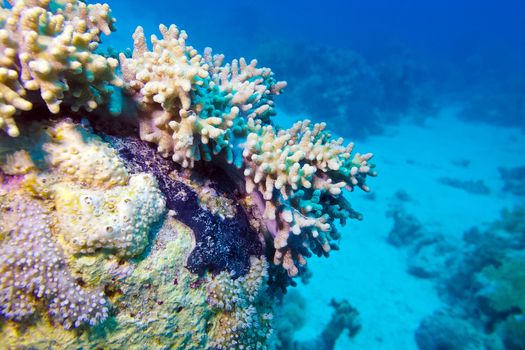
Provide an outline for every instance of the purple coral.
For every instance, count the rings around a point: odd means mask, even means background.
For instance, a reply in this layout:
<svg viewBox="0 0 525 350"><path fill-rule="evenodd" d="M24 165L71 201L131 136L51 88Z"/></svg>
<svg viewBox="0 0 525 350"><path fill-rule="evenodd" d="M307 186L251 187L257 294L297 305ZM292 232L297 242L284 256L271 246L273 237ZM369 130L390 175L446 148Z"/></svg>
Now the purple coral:
<svg viewBox="0 0 525 350"><path fill-rule="evenodd" d="M63 253L57 245L51 238L51 219L45 208L36 202L16 197L12 203L5 204L1 207L2 223L10 229L0 249L0 315L8 319L20 320L32 315L35 311L38 302L43 301L46 305L51 318L62 325L67 329L85 324L94 325L108 317L108 309L103 293L98 291L88 291L79 286L67 268Z"/></svg>

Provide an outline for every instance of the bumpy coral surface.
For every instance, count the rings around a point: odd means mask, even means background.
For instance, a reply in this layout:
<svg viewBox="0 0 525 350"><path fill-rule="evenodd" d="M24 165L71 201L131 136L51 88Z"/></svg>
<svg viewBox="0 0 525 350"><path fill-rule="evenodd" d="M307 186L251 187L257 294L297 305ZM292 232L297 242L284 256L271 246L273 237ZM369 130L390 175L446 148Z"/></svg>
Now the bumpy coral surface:
<svg viewBox="0 0 525 350"><path fill-rule="evenodd" d="M0 6L0 126L11 136L18 136L19 131L14 119L16 111L30 111L35 102L27 97L29 91L37 91L49 110L55 114L59 112L61 103L66 100L68 105L74 110L82 108L90 111L107 102L113 90L108 84L120 85L120 79L113 74L118 62L114 59L93 53L99 42L101 33L108 35L113 29L113 19L108 5L94 4L90 5L74 0L41 0L37 1L21 0L10 0L11 7Z"/></svg>
<svg viewBox="0 0 525 350"><path fill-rule="evenodd" d="M24 197L21 193L11 194L4 194L0 198L2 244L0 248L0 315L8 319L17 320L22 320L34 314L40 302L44 303L48 309L49 317L66 328L77 327L85 323L93 325L107 318L108 314L107 302L101 290L84 290L76 281L67 267L65 258L60 248L54 241L52 237L52 218L47 209L36 201Z"/></svg>
<svg viewBox="0 0 525 350"><path fill-rule="evenodd" d="M88 128L69 121L46 123L23 129L20 138L29 150L21 152L11 140L0 139L0 149L7 154L4 162L14 175L3 174L1 190L2 227L0 239L0 296L2 300L0 337L9 346L52 346L57 343L63 348L121 347L125 342L131 349L156 348L160 343L168 347L195 349L266 348L271 331L271 317L272 295L267 293L268 264L262 255L261 244L255 235L259 250L247 256L247 270L233 267L246 265L221 249L214 253L212 246L207 252L227 265L215 267L204 261L198 275L187 268L192 255L198 254L199 236L175 218L183 218L197 230L202 230L206 214L219 223L225 219L199 206L197 195L174 178L175 174L161 172L169 161L161 157L155 162L156 153L143 142L141 148L132 148L137 154L148 149L151 162L121 156L120 143L115 140L115 149ZM88 330L80 335L66 329L78 327ZM102 161L97 166L83 159L88 156ZM158 187L173 195L167 202ZM17 157L29 167L15 167ZM27 328L21 333L18 329L18 322L24 322ZM109 185L103 186L96 180L106 177ZM233 234L241 232L233 230L226 236L234 243ZM31 143L26 132L31 133L35 142ZM74 148L83 150L85 154L70 151ZM166 206L174 209L164 216ZM231 246L241 253L243 246ZM91 167L92 173L88 176L86 167ZM137 260L129 258L143 253ZM57 154L64 156L56 163ZM70 167L77 169L73 174L69 172ZM213 232L219 236L223 228ZM215 276L206 271L215 271Z"/></svg>
<svg viewBox="0 0 525 350"><path fill-rule="evenodd" d="M252 257L251 262L251 269L247 275L234 280L230 274L223 272L210 280L207 287L208 293L208 303L219 313L213 325L210 334L212 344L214 348L223 350L230 349L267 349L272 331L270 323L273 317L264 293L267 286L268 266L265 260Z"/></svg>
<svg viewBox="0 0 525 350"><path fill-rule="evenodd" d="M341 194L344 188L352 191L355 186L367 191L366 176L374 176L373 165L368 164L373 154L352 154L353 144L343 146L343 139L334 140L325 129L325 124L315 124L312 128L309 121L299 122L287 131L272 125L270 118L275 113L273 97L280 94L286 83L276 81L270 69L257 67L256 59L249 63L243 58L224 65L224 55L212 55L211 49L206 49L202 58L191 46L186 45L187 34L173 27L160 26L164 39L152 38L153 50L148 52L143 32L140 26L135 33L134 54L131 59L121 55L125 81L141 107L140 127L142 140L157 144L158 150L163 156L172 155L173 160L185 167L193 167L197 161L234 163L244 178L246 192L253 193L273 240L276 251L273 260L275 264L281 264L291 277L297 275L311 252L326 256L330 250L336 248L335 240L340 239L333 222L338 218L343 224L347 218L361 218Z"/></svg>
<svg viewBox="0 0 525 350"><path fill-rule="evenodd" d="M126 185L129 179L129 175L123 163L116 155L116 151L112 149L99 138L76 126L72 123L61 123L54 128L50 129L50 133L52 137L51 141L45 144L43 147L47 154L47 161L50 163L52 171L64 174L68 181L80 183L99 188L110 188L116 185Z"/></svg>
<svg viewBox="0 0 525 350"><path fill-rule="evenodd" d="M164 212L165 201L157 186L156 180L149 174L139 174L131 177L127 186L113 188L107 191L86 189L68 184L60 184L53 187L58 224L65 240L72 246L74 250L81 253L92 252L98 249L114 250L118 256L134 256L141 253L149 242L148 237L151 225L158 220Z"/></svg>

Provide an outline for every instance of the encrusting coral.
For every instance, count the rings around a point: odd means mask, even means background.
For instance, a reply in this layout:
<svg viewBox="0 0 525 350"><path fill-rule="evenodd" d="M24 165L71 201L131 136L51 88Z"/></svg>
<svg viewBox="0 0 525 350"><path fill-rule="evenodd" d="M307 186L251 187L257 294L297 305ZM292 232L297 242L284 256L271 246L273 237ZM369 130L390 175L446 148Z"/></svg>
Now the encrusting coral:
<svg viewBox="0 0 525 350"><path fill-rule="evenodd" d="M111 34L114 22L109 6L72 0L9 0L10 6L0 5L0 133L0 168L0 339L8 347L123 348L225 349L271 349L274 307L294 277L305 273L306 258L312 254L327 256L341 238L335 224L361 218L343 195L357 187L368 192L366 178L375 174L371 153L353 153L354 145L332 137L323 123L298 122L288 129L280 129L270 118L276 114L275 101L287 84L276 80L270 68L258 67L257 60L234 59L230 63L207 47L202 55L187 43L187 34L174 26L160 26L161 38L152 35L150 50L141 26L134 32L134 50L130 58L121 53L118 60L95 53L102 34ZM327 335L329 349L344 328L342 318L336 333ZM356 316L357 312L346 303L334 303L335 308ZM121 111L113 102L125 103L126 111L119 117L110 114Z"/></svg>
<svg viewBox="0 0 525 350"><path fill-rule="evenodd" d="M33 315L37 308L37 303L40 299L47 305L49 316L67 329L73 327L78 327L85 323L93 325L107 318L108 314L107 300L101 290L86 290L80 287L71 273L67 268L65 258L60 248L52 239L52 219L50 213L37 202L18 194L3 196L0 207L2 224L1 231L3 241L8 241L0 246L0 314L8 319L21 320Z"/></svg>
<svg viewBox="0 0 525 350"><path fill-rule="evenodd" d="M47 153L46 157L51 166L53 171L66 175L68 181L82 183L99 188L110 188L116 185L126 185L129 180L129 175L122 161L116 155L116 151L111 148L98 137L90 134L72 123L60 123L60 124L48 130L51 136L51 140L43 145L43 149Z"/></svg>
<svg viewBox="0 0 525 350"><path fill-rule="evenodd" d="M51 113L57 114L60 110L60 105L65 101L74 112L82 107L90 112L102 104L108 103L113 90L112 84L117 86L121 85L121 80L114 73L118 63L115 59L102 56L94 53L100 40L100 33L108 35L113 29L113 21L108 4L87 4L74 0L10 0L10 8L0 4L0 125L10 136L19 136L19 131L14 118L17 111L30 111L35 103L41 102L30 97L28 92L37 91Z"/></svg>
<svg viewBox="0 0 525 350"><path fill-rule="evenodd" d="M44 139L49 142L33 144L25 143L29 151L20 150L6 156L6 163L1 169L11 176L0 186L1 222L0 292L3 306L0 313L8 319L21 320L33 315L38 308L34 304L42 301L47 307L50 318L67 328L96 324L108 317L108 304L103 292L82 288L68 268L68 260L71 253L92 254L105 250L119 256L128 257L141 253L149 242L151 227L164 213L165 201L157 186L156 181L150 174L135 174L129 177L122 162L114 151L89 131L68 121L62 121L53 126L42 124L24 131L34 132L33 139ZM42 154L44 165L36 166L31 154ZM9 139L1 141L3 150L13 147ZM24 134L20 138L27 140L28 135Z"/></svg>
<svg viewBox="0 0 525 350"><path fill-rule="evenodd" d="M208 296L207 300L210 306L218 311L218 315L210 332L214 349L268 349L268 338L272 335L271 321L273 317L269 306L262 301L267 297L264 293L267 287L268 271L268 264L264 258L260 259L252 257L250 270L246 276L235 279L227 272L223 272L212 278L207 285Z"/></svg>
<svg viewBox="0 0 525 350"><path fill-rule="evenodd" d="M148 237L151 225L159 219L164 212L165 201L157 186L156 181L150 174L140 174L131 177L127 186L113 188L109 190L84 189L70 184L60 184L53 187L56 210L56 215L62 236L76 252L85 253L91 253L98 249L112 250L119 256L134 256L140 254L149 243Z"/></svg>

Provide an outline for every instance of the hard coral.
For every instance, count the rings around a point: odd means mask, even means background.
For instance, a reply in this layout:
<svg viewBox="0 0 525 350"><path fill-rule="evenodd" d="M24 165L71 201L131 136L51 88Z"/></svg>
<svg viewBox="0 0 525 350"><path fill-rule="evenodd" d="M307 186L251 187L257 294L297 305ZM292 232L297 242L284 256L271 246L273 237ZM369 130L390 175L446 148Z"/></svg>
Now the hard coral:
<svg viewBox="0 0 525 350"><path fill-rule="evenodd" d="M69 245L75 252L86 253L93 253L98 249L114 251L116 255L126 257L135 256L141 253L149 242L149 235L152 224L158 221L164 212L165 206L165 201L153 176L149 174L138 174L130 177L128 185L115 187L109 190L86 189L76 185L62 183L53 186L53 195L56 206L56 215L61 234Z"/></svg>
<svg viewBox="0 0 525 350"><path fill-rule="evenodd" d="M183 182L178 173L176 164L170 160L164 158L145 142L133 136L122 139L106 135L107 140L118 152L121 158L125 159L131 173L149 173L154 175L162 192L166 199L166 207L173 212L175 218L189 227L193 232L195 243L194 248L188 258L187 263L188 269L195 273L202 274L208 271L215 273L226 271L237 277L244 275L250 270L250 256L259 256L263 254L263 246L257 231L250 225L249 218L244 209L238 203L235 207L235 216L223 218L203 208L199 203L199 198L195 190Z"/></svg>
<svg viewBox="0 0 525 350"><path fill-rule="evenodd" d="M212 348L221 350L232 349L252 349L257 350L268 349L268 340L272 332L271 323L272 317L270 305L263 302L267 286L268 271L268 265L264 258L260 259L253 257L251 261L251 269L246 276L235 279L230 274L223 272L212 279L207 283L208 303L218 312L210 333Z"/></svg>
<svg viewBox="0 0 525 350"><path fill-rule="evenodd" d="M190 46L186 46L187 35L176 28L160 26L164 39L152 38L153 50L148 52L142 28L138 28L134 35L134 56L130 59L120 55L125 80L141 106L140 119L140 135L143 140L156 143L162 156L171 155L174 161L185 167L194 167L196 161L235 164L244 174L246 192L255 194L274 240L275 250L274 263L283 265L291 276L297 275L307 256L312 252L318 255L327 255L330 250L336 248L335 240L339 238L334 223L337 218L343 223L349 218L361 218L341 194L344 187L350 190L357 186L368 192L365 180L368 175L376 175L369 163L372 153L352 155L353 143L343 147L343 139L333 140L322 122L311 127L309 121L298 122L290 130L282 130L272 125L270 118L275 113L273 98L281 93L287 83L276 81L270 69L257 67L257 61L253 60L248 64L244 58L224 65L224 55L214 55L208 47L202 57Z"/></svg>
<svg viewBox="0 0 525 350"><path fill-rule="evenodd" d="M269 116L273 115L273 96L278 95L286 83L276 82L269 68L257 68L255 59L248 65L244 59L222 66L224 56L220 55L213 56L210 49L206 49L203 57L192 47L186 45L187 34L179 30L173 25L168 28L161 24L160 29L163 39L152 37L153 51L148 51L142 27L138 27L134 35L134 53L132 58L127 58L121 53L120 57L123 73L129 91L134 94L141 108L140 134L142 139L157 144L159 152L165 156L172 156L173 160L185 167L193 167L195 161L203 160L212 161L212 156L224 152L228 163L234 162L235 135L246 133L246 121L251 118L264 119L267 123Z"/></svg>
<svg viewBox="0 0 525 350"><path fill-rule="evenodd" d="M128 90L135 95L141 110L140 133L141 139L158 144L158 152L166 156L181 151L181 161L192 154L185 154L190 151L193 144L193 131L201 130L203 137L214 130L214 120L204 121L197 120L197 116L189 111L191 106L191 90L194 85L202 85L202 78L206 78L208 74L206 67L201 66L201 56L190 46L186 46L187 34L173 25L168 28L161 24L160 29L163 36L162 40L152 35L153 50L149 52L142 27L138 27L133 35L134 43L133 57L127 58L121 53L120 58L123 75ZM170 122L177 123L172 127L180 129L180 134L174 134ZM181 139L183 134L188 139Z"/></svg>
<svg viewBox="0 0 525 350"><path fill-rule="evenodd" d="M39 91L41 97L51 113L59 113L61 103L65 101L75 111L81 108L91 111L100 105L108 102L113 90L110 85L121 85L121 80L115 76L114 71L118 63L115 59L101 56L94 53L100 39L100 33L109 34L113 29L113 22L108 5L90 5L74 0L49 1L10 0L11 8L0 6L0 92L0 127L11 136L19 136L19 131L14 119L15 112L32 110L33 104L41 102L27 95L27 91Z"/></svg>
<svg viewBox="0 0 525 350"><path fill-rule="evenodd" d="M115 150L112 149L97 136L90 133L86 130L70 122L62 122L54 127L47 130L51 136L51 140L43 145L43 150L47 152L46 159L54 173L57 173L67 181L81 183L99 188L110 188L116 185L126 185L129 179L129 175L123 163L118 157Z"/></svg>
<svg viewBox="0 0 525 350"><path fill-rule="evenodd" d="M229 64L223 65L224 59L224 55L213 55L211 48L206 48L204 52L204 59L210 68L210 76L212 80L211 87L218 86L220 90L226 92L231 105L239 108L242 113L248 118L258 118L268 121L269 116L275 115L273 96L280 94L282 90L286 87L287 83L283 81L276 81L271 69L257 67L257 60L252 60L248 65L244 58L236 59Z"/></svg>
<svg viewBox="0 0 525 350"><path fill-rule="evenodd" d="M277 131L271 126L265 126L249 134L243 153L247 193L255 193L264 212L263 216L274 239L275 252L274 263L283 265L291 276L297 275L299 266L306 264L305 257L312 252L318 255L327 255L330 250L337 247L335 241L339 238L334 221L338 219L344 224L347 218L360 218L360 214L354 211L341 193L343 188L353 190L356 186L368 191L365 181L367 176L376 176L372 166L368 162L373 154L356 154L352 157L353 143L343 147L343 139L333 140L330 133L326 132L324 124L316 124L311 128L309 121L297 122L291 129Z"/></svg>
<svg viewBox="0 0 525 350"><path fill-rule="evenodd" d="M0 201L3 243L0 247L0 314L8 319L21 320L35 313L38 303L43 302L47 307L51 319L63 325L66 329L86 324L93 325L105 319L109 315L105 297L101 291L84 289L78 285L66 265L64 254L60 248L51 237L53 228L51 215L42 205L19 194L4 196Z"/></svg>

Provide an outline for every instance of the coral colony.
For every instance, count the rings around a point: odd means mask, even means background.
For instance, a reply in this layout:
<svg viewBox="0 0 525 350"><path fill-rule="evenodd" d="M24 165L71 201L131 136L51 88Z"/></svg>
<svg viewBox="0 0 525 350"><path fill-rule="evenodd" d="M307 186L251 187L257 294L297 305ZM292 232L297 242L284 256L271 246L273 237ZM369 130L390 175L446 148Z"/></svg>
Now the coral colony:
<svg viewBox="0 0 525 350"><path fill-rule="evenodd" d="M281 129L272 122L276 98L287 84L274 78L273 72L243 58L230 62L206 49L202 55L187 43L187 34L174 26L160 26L161 38L152 34L150 47L141 26L135 32L132 56L121 54L118 60L98 52L101 35L110 35L115 23L108 5L88 4L74 0L11 0L0 6L0 272L0 338L7 347L50 348L127 348L266 349L271 342L273 309L283 290L305 271L306 258L313 254L327 256L340 238L335 222L361 218L343 195L357 187L367 192L366 177L375 175L370 153L353 153L353 144L344 145L343 139L333 139L323 123L313 125L307 120L298 122L289 129Z"/></svg>

